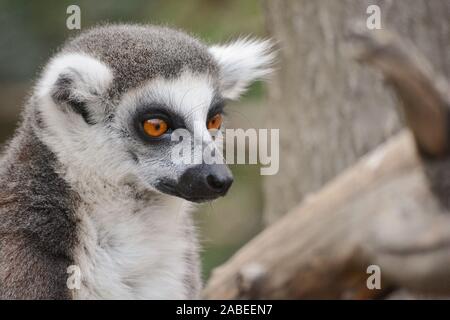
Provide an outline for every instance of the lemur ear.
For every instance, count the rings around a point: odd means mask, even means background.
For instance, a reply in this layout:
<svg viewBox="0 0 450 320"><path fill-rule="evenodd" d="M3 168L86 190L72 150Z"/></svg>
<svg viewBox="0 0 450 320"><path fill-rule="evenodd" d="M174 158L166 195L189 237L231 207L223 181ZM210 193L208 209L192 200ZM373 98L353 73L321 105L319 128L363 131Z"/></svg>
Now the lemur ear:
<svg viewBox="0 0 450 320"><path fill-rule="evenodd" d="M269 40L261 40L244 38L225 45L215 45L209 48L210 53L214 56L219 65L220 71L220 82L221 92L225 99L236 99L242 94L253 81L264 78L272 71L271 67L275 57L275 53L273 49L273 43Z"/></svg>
<svg viewBox="0 0 450 320"><path fill-rule="evenodd" d="M102 94L106 92L113 78L113 73L107 66L100 61L92 57L82 54L74 53L54 57L45 69L42 77L38 83L38 88L37 92L39 97L50 97L56 104L69 106L75 112L79 114L89 123L91 119L87 105L97 102Z"/></svg>

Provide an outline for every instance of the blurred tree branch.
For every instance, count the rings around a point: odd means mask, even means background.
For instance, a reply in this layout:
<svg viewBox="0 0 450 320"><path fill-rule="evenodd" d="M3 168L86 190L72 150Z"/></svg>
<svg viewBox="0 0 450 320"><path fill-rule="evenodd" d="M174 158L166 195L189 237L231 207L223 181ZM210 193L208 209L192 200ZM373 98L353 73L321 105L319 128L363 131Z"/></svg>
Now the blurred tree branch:
<svg viewBox="0 0 450 320"><path fill-rule="evenodd" d="M399 99L412 134L405 131L391 138L325 186L314 195L307 198L297 207L265 230L240 250L226 263L215 270L204 291L204 297L211 299L261 298L354 298L381 297L393 287L402 287L424 293L450 295L450 218L448 207L450 172L448 130L449 86L445 79L435 73L428 63L413 46L386 32L380 31L352 32L350 51L360 62L370 65L381 72ZM372 264L380 266L383 277L382 290L369 291L366 285L367 267Z"/></svg>

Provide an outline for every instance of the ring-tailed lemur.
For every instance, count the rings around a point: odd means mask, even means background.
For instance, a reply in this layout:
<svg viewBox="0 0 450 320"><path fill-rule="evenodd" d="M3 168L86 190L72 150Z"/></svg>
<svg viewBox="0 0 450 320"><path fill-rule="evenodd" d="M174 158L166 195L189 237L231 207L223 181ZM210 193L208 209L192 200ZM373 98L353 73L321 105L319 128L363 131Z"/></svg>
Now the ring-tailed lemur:
<svg viewBox="0 0 450 320"><path fill-rule="evenodd" d="M175 164L170 157L172 144L170 131L177 128L202 131L202 143L210 143L209 126L218 127L224 101L237 98L250 82L267 74L273 57L269 42L242 39L230 44L208 47L185 33L162 27L129 25L110 25L92 29L67 42L45 67L24 110L21 126L7 148L0 165L0 298L118 298L127 299L140 298L173 299L198 297L200 285L198 249L195 230L189 214L189 203L210 200L225 194L232 182L232 176L226 165L198 165ZM69 265L80 269L80 287L70 291L67 285Z"/></svg>

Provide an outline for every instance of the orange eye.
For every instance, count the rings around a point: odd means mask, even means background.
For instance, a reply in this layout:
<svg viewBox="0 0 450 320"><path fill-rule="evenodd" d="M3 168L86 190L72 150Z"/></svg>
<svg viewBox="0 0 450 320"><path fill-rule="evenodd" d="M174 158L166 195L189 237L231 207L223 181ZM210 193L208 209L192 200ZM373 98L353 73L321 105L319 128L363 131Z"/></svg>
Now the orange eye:
<svg viewBox="0 0 450 320"><path fill-rule="evenodd" d="M160 119L148 119L150 120L146 120L143 124L143 128L146 134L150 136L151 137L158 137L162 135L167 132L168 128L167 124L164 120Z"/></svg>
<svg viewBox="0 0 450 320"><path fill-rule="evenodd" d="M220 114L216 114L214 117L210 118L210 119L207 124L207 126L208 130L213 129L220 129L220 128L222 124L222 115Z"/></svg>

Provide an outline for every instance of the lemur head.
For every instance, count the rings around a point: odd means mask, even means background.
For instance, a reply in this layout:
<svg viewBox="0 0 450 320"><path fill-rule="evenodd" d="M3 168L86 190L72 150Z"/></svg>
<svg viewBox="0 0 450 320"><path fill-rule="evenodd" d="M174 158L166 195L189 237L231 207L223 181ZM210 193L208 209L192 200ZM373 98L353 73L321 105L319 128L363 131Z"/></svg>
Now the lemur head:
<svg viewBox="0 0 450 320"><path fill-rule="evenodd" d="M251 82L268 74L273 57L269 42L242 39L230 44L209 47L184 33L167 28L150 26L117 25L95 28L69 41L45 68L37 84L33 98L37 130L42 138L57 155L62 165L77 169L72 171L87 175L97 174L112 184L135 183L146 189L168 194L196 202L214 199L226 193L233 180L231 173L225 164L183 164L172 162L171 155L175 144L171 139L172 131L182 128L192 133L198 132L202 144L210 144L212 139L209 129L216 129L220 127L223 108L225 101L238 98Z"/></svg>

